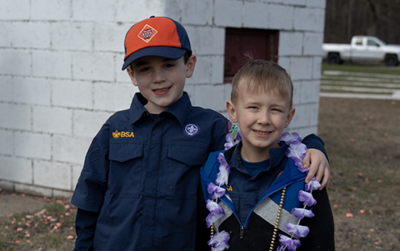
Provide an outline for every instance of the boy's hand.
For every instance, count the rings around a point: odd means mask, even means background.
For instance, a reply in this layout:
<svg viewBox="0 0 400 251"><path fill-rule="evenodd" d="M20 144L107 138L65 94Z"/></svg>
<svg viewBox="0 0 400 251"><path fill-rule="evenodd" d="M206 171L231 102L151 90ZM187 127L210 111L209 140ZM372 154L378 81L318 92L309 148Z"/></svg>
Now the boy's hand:
<svg viewBox="0 0 400 251"><path fill-rule="evenodd" d="M330 176L329 163L325 155L322 151L315 149L307 149L306 155L303 159L302 163L304 169L310 167L310 170L307 176L305 181L306 183L310 182L313 177L315 176L317 180L321 183L321 188L322 190L324 187L328 188L330 181ZM323 178L322 182L321 182L322 176Z"/></svg>

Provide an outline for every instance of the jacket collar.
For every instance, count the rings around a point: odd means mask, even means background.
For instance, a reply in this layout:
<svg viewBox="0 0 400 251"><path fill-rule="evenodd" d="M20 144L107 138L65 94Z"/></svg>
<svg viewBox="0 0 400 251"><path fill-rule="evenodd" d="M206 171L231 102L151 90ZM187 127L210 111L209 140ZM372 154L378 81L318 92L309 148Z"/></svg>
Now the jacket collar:
<svg viewBox="0 0 400 251"><path fill-rule="evenodd" d="M171 114L176 117L183 127L185 120L189 113L192 108L192 105L188 95L185 91L182 97L178 100L170 107L166 110L161 113L167 113ZM141 93L136 93L132 101L130 109L130 124L136 123L144 114L148 114L148 110L144 107L148 102Z"/></svg>

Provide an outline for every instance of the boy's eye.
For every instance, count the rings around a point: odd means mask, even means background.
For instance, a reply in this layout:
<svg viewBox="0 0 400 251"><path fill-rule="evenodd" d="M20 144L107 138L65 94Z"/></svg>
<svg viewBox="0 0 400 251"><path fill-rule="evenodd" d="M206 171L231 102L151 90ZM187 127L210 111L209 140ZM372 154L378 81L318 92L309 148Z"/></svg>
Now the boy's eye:
<svg viewBox="0 0 400 251"><path fill-rule="evenodd" d="M140 69L140 72L145 72L149 70L151 68L147 67L144 67Z"/></svg>
<svg viewBox="0 0 400 251"><path fill-rule="evenodd" d="M166 65L165 63L165 67L170 68L168 67L173 67L175 65L171 63L167 63Z"/></svg>

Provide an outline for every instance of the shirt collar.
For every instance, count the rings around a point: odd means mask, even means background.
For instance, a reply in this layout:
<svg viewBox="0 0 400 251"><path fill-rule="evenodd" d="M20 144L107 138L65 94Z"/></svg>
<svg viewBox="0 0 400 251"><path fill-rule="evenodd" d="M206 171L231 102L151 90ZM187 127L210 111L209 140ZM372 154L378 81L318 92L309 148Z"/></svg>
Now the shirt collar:
<svg viewBox="0 0 400 251"><path fill-rule="evenodd" d="M240 152L242 147L242 142L241 142L230 149L225 152L224 155L226 159L228 164L233 168L235 168L243 172L245 169L242 163L241 158ZM270 148L268 149L270 157L270 166L268 170L266 171L274 169L282 160L286 155L285 156L286 149L289 147L282 142L280 144L280 148ZM247 173L247 171L244 172Z"/></svg>
<svg viewBox="0 0 400 251"><path fill-rule="evenodd" d="M182 126L184 125L187 116L192 108L191 102L187 93L184 92L182 97L178 100L170 107L166 110L161 113L169 113L176 117ZM143 115L148 113L147 109L144 107L148 102L141 93L136 93L132 101L130 109L130 123L132 124L137 122Z"/></svg>

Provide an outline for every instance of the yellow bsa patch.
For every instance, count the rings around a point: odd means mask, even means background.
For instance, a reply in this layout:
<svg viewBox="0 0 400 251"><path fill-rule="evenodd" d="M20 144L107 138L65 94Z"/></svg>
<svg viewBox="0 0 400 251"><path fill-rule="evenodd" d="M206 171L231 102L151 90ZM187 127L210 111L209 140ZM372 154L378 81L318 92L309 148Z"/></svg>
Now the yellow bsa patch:
<svg viewBox="0 0 400 251"><path fill-rule="evenodd" d="M230 186L226 185L227 192L228 191L233 191L232 186L228 185Z"/></svg>
<svg viewBox="0 0 400 251"><path fill-rule="evenodd" d="M118 130L116 130L116 131L112 133L112 136L116 139L122 137L132 137L132 138L134 137L134 133L132 132L127 132L121 131L123 132L118 132Z"/></svg>

